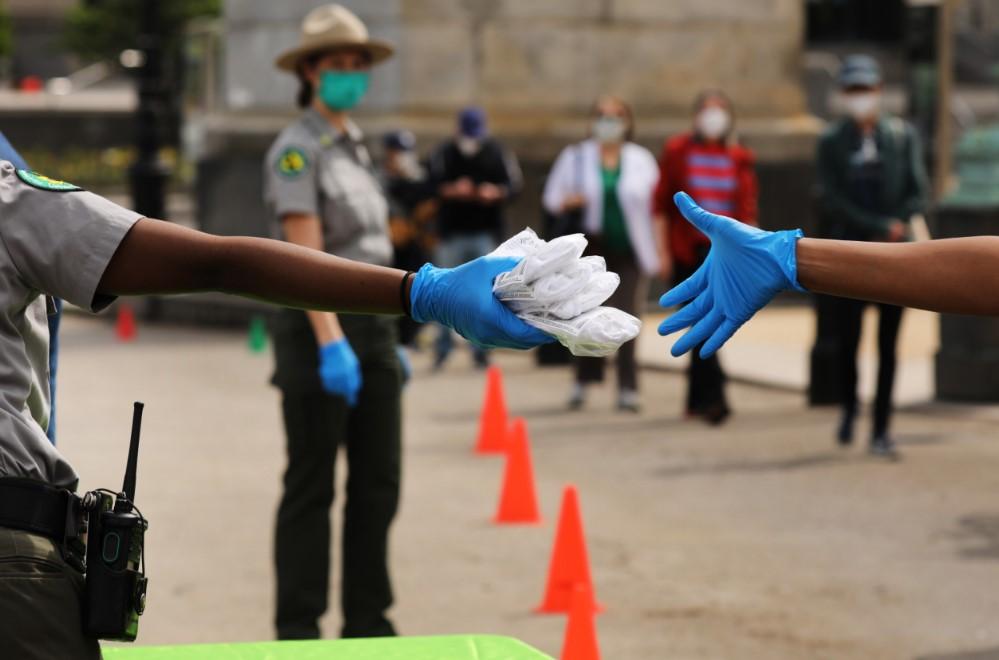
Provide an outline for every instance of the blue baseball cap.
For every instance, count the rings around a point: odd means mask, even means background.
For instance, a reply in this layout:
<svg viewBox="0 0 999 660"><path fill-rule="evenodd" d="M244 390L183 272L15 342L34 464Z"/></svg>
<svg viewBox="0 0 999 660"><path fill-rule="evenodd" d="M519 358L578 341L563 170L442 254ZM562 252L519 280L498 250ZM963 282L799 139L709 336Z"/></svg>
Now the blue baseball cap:
<svg viewBox="0 0 999 660"><path fill-rule="evenodd" d="M388 132L383 137L383 146L386 150L401 151L411 151L415 148L416 142L414 134L410 131L403 129Z"/></svg>
<svg viewBox="0 0 999 660"><path fill-rule="evenodd" d="M459 114L458 119L459 132L464 136L476 138L483 137L487 132L485 111L481 108L476 106L465 107Z"/></svg>
<svg viewBox="0 0 999 660"><path fill-rule="evenodd" d="M861 54L848 55L844 60L838 76L838 81L841 88L858 87L876 87L882 83L882 76L879 64L873 57Z"/></svg>

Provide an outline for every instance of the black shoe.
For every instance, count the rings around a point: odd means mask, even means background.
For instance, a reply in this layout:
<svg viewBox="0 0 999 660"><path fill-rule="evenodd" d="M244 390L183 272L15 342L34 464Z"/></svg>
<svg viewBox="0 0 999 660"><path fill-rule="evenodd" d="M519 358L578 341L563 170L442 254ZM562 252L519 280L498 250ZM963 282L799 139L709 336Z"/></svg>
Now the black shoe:
<svg viewBox="0 0 999 660"><path fill-rule="evenodd" d="M869 448L869 453L874 456L882 457L897 460L900 456L895 444L887 434L880 434L873 437Z"/></svg>
<svg viewBox="0 0 999 660"><path fill-rule="evenodd" d="M853 441L854 428L854 415L849 413L844 413L841 419L840 425L837 432L837 442L842 447L847 447L851 445Z"/></svg>
<svg viewBox="0 0 999 660"><path fill-rule="evenodd" d="M699 417L704 421L711 426L718 426L724 423L731 414L731 409L724 403L715 403L694 409L688 411L688 415Z"/></svg>

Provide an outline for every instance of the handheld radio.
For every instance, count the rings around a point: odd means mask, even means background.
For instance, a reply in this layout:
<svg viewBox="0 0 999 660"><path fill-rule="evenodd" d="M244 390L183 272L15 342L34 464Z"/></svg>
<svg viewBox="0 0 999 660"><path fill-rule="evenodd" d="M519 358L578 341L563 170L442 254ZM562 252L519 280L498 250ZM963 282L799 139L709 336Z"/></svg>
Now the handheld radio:
<svg viewBox="0 0 999 660"><path fill-rule="evenodd" d="M134 405L131 437L125 476L121 492L117 493L103 489L86 493L83 507L89 511L87 536L84 632L93 637L109 640L134 641L138 630L138 618L145 609L147 581L144 571L144 535L149 524L134 504L136 483L137 459L143 404L137 401Z"/></svg>

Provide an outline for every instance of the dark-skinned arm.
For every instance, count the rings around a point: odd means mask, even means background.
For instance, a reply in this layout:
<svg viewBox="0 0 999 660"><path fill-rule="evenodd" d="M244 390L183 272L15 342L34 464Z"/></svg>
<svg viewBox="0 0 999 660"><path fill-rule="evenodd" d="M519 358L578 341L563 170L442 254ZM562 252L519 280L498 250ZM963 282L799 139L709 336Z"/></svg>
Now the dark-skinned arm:
<svg viewBox="0 0 999 660"><path fill-rule="evenodd" d="M383 314L402 314L400 287L404 271L360 263L328 255L322 252L280 241L259 238L214 236L167 222L145 218L137 221L122 241L105 271L98 288L99 293L113 295L144 295L190 293L216 291L260 300L288 307L330 311Z"/></svg>
<svg viewBox="0 0 999 660"><path fill-rule="evenodd" d="M803 238L797 242L797 269L799 283L814 292L949 313L999 316L999 236L981 236L897 244L828 240Z"/></svg>

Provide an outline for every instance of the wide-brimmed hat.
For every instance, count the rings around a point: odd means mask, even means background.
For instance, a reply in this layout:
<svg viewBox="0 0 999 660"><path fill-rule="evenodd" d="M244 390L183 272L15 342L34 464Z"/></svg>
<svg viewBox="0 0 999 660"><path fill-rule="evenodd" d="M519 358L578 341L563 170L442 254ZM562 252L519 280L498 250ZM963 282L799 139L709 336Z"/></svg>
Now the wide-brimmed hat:
<svg viewBox="0 0 999 660"><path fill-rule="evenodd" d="M302 23L299 45L279 55L275 62L277 68L294 73L301 59L310 55L339 48L355 48L363 50L370 55L373 65L390 57L395 50L389 43L369 38L366 26L355 14L339 4L329 4L315 9L308 13Z"/></svg>

